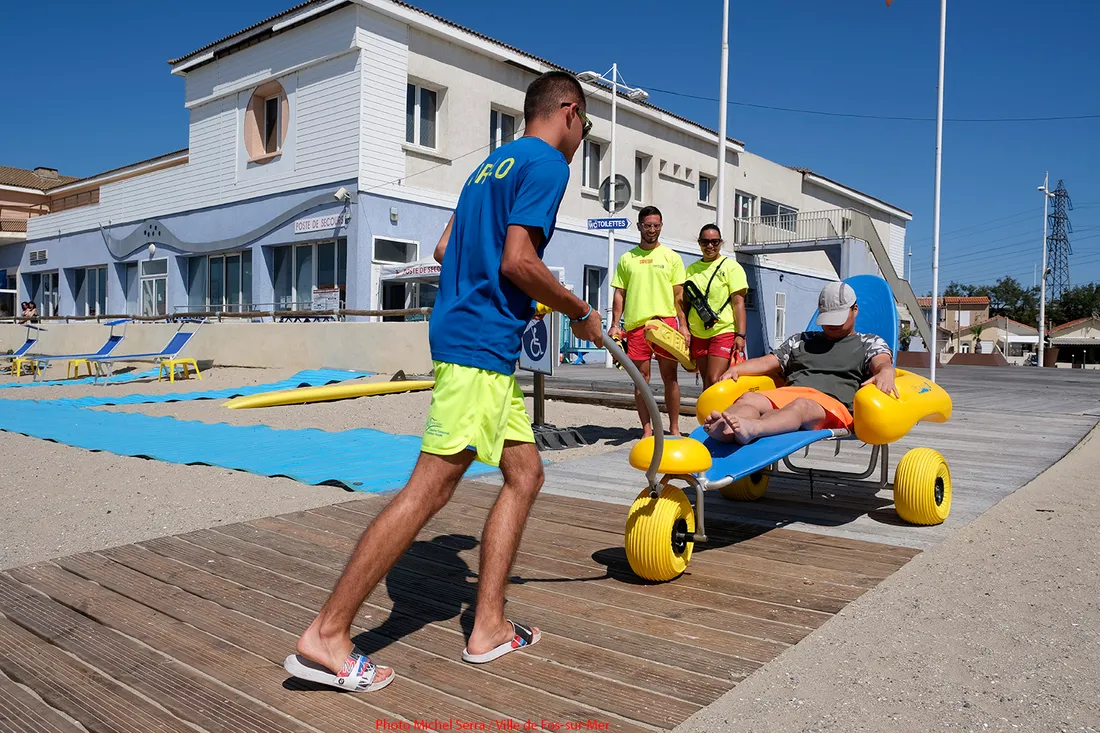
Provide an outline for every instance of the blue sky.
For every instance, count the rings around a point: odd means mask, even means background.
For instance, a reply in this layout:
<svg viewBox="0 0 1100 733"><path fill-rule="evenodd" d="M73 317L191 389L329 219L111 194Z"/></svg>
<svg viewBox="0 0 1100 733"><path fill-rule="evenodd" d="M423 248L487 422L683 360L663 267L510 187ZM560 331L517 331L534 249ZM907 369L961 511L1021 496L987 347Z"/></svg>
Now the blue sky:
<svg viewBox="0 0 1100 733"><path fill-rule="evenodd" d="M896 0L888 9L883 0L786 0L759 4L731 0L730 101L729 132L754 152L786 165L807 167L911 211L912 281L919 294L930 290L935 96L939 4L930 0ZM6 69L4 114L0 115L0 163L20 167L53 166L70 175L87 175L187 146L182 80L170 75L166 61L290 7L295 0L191 0L186 3L153 3L123 0L95 3L63 1L51 3L14 3L4 11L8 33L0 47L0 68ZM1100 117L1074 120L988 123L947 121L944 130L941 287L949 281L990 282L1007 273L1029 286L1040 254L1042 197L1036 190L1048 168L1053 186L1063 178L1074 202L1071 271L1074 284L1100 279ZM651 102L716 128L717 101L718 89L721 2L715 0L670 3L657 0L562 0L518 3L513 0L413 0L416 5L572 69L605 71L616 60L627 82L651 91ZM1100 115L1100 47L1092 36L1100 25L1100 4L1092 0L951 2L949 7L945 117L963 119ZM866 119L777 111L746 104L863 115L926 118L918 121Z"/></svg>

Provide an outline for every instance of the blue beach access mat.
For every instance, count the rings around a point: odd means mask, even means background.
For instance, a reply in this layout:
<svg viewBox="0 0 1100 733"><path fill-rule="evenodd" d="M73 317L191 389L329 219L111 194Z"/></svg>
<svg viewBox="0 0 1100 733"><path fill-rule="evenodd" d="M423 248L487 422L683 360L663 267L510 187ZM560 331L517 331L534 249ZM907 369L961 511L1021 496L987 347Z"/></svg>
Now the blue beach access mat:
<svg viewBox="0 0 1100 733"><path fill-rule="evenodd" d="M72 405L22 400L5 400L0 415L0 430L53 441L90 450L188 465L209 465L271 477L285 477L310 485L337 485L354 491L381 492L399 489L405 484L419 455L421 439L415 436L395 435L366 428L333 433L316 429L279 430L264 426L235 426L222 423L212 424L161 417L83 409ZM466 476L496 472L494 468L474 462Z"/></svg>
<svg viewBox="0 0 1100 733"><path fill-rule="evenodd" d="M0 385L0 389L22 388L27 387L60 386L90 385L94 383L95 377L87 377L61 380L52 380L33 382L8 383ZM112 377L111 384L117 384L136 381L141 379L154 378L158 376L158 369L152 369L144 372L120 374Z"/></svg>
<svg viewBox="0 0 1100 733"><path fill-rule="evenodd" d="M363 372L328 369L302 371L287 379L272 383L230 388L218 390L170 393L155 395L121 395L102 397L94 396L51 400L55 403L81 407L93 407L122 405L164 403L199 400L226 399L241 396L306 387L322 386L360 378L372 376L370 372Z"/></svg>

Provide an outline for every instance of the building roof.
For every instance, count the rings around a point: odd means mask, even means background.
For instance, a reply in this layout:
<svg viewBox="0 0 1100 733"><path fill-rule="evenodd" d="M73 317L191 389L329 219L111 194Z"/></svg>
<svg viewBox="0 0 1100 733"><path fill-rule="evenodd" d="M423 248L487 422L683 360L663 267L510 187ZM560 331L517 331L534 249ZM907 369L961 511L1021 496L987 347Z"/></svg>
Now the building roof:
<svg viewBox="0 0 1100 733"><path fill-rule="evenodd" d="M1039 329L1003 316L994 316L986 320L966 326L961 326L952 332L954 334L960 334L968 332L972 328L976 326L989 327L1006 327L1006 324L1002 326L997 322L1006 321L1010 324L1014 324L1022 328L1037 334Z"/></svg>
<svg viewBox="0 0 1100 733"><path fill-rule="evenodd" d="M168 60L169 64L174 66L227 42L250 34L257 36L264 34L271 36L277 33L269 28L282 18L309 7L321 5L330 0L308 0L239 31L212 42L183 56ZM395 5L407 9L515 53L526 57L548 67L574 74L572 70L517 48L462 25L399 0L388 0ZM654 110L716 136L718 132L697 122L647 102L633 102ZM744 148L744 143L728 136L728 140ZM339 2L324 12L330 12L343 5ZM243 44L247 39L241 38Z"/></svg>
<svg viewBox="0 0 1100 733"><path fill-rule="evenodd" d="M879 198L827 177L810 169L797 167L787 166L789 168L805 175L811 175L829 182L835 185L871 199L889 208L894 209L903 213L910 217L913 216L912 212L907 211L885 201Z"/></svg>
<svg viewBox="0 0 1100 733"><path fill-rule="evenodd" d="M1100 345L1100 338L1074 337L1060 337L1051 339L1051 344L1057 346L1096 346Z"/></svg>
<svg viewBox="0 0 1100 733"><path fill-rule="evenodd" d="M175 151L121 166L82 178L67 177L67 181L63 185L67 186L70 184L86 184L91 183L98 179L104 178L111 175L122 173L131 169L151 164L183 154L188 153L188 147L180 150Z"/></svg>
<svg viewBox="0 0 1100 733"><path fill-rule="evenodd" d="M1076 326L1090 320L1100 320L1093 316L1082 318L1071 321L1054 327L1050 329L1049 334L1053 334Z"/></svg>
<svg viewBox="0 0 1100 733"><path fill-rule="evenodd" d="M989 298L986 296L945 296L938 299L940 304L949 305L989 305ZM917 298L918 305L923 308L932 306L932 298L928 296Z"/></svg>
<svg viewBox="0 0 1100 733"><path fill-rule="evenodd" d="M78 179L74 177L58 175L56 170L41 168L34 170L30 170L5 166L0 166L0 185L32 189L45 192L52 188L69 183Z"/></svg>

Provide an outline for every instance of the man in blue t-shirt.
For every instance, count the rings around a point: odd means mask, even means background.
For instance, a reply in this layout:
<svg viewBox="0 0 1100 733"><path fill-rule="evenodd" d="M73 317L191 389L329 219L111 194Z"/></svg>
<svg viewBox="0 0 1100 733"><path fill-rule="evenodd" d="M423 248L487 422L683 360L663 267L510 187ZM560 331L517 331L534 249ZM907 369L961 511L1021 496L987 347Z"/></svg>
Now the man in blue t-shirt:
<svg viewBox="0 0 1100 733"><path fill-rule="evenodd" d="M508 652L536 643L542 637L539 629L504 618L504 592L529 510L543 482L543 471L523 397L514 377L523 331L535 312L536 300L569 317L574 334L582 340L602 344L602 323L589 305L565 289L542 262L543 252L553 233L557 211L568 182L570 161L592 125L586 116L583 89L571 74L556 71L543 74L528 87L524 106L525 136L496 150L473 171L463 187L456 208L436 248L435 257L442 265L439 288L429 327L435 383L420 456L407 485L366 529L326 604L283 664L296 677L352 691L373 691L393 682L394 670L376 665L349 640L352 622L365 598L405 552L426 522L446 504L473 459L501 468L505 482L483 530L475 623L462 659L472 663L486 663Z"/></svg>

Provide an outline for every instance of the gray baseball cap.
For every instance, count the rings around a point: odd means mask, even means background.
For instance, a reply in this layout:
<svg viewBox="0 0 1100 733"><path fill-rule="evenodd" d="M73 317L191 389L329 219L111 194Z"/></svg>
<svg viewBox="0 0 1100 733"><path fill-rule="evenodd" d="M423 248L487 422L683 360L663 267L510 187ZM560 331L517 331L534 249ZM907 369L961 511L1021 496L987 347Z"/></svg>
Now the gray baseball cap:
<svg viewBox="0 0 1100 733"><path fill-rule="evenodd" d="M819 296L819 314L816 320L818 326L842 326L848 318L851 307L856 304L856 295L854 290L847 284L843 282L831 282L824 287Z"/></svg>

